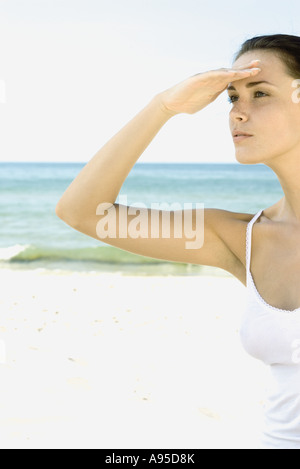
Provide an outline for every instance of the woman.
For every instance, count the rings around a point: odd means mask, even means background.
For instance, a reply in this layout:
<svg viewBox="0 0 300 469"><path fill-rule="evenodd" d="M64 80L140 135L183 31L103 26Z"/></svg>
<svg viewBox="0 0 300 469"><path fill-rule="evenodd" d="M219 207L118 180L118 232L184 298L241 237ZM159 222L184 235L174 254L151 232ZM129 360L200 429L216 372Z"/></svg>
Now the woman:
<svg viewBox="0 0 300 469"><path fill-rule="evenodd" d="M241 330L242 341L247 351L270 366L274 381L265 414L266 423L262 447L272 449L300 449L300 291L299 287L300 269L300 107L297 88L300 77L300 37L284 35L255 37L245 42L236 56L232 68L223 68L196 75L155 96L144 109L104 146L82 170L63 195L56 208L57 215L74 229L119 248L141 255L170 261L213 266L229 271L247 287L248 299ZM134 237L129 230L134 216L127 211L127 207L115 203L121 188L131 169L167 120L181 113L195 114L208 105L227 89L232 107L230 114L230 127L235 145L237 161L243 164L265 164L276 173L285 195L276 203L254 215L214 209L204 209L204 245L198 249L186 249L186 234L176 237L175 232L182 220L175 211L170 213L171 233L168 240L163 235L159 222L165 214L144 208L140 212L158 232L159 236ZM111 236L98 228L104 219L116 225L116 232ZM192 211L194 228L199 209ZM127 217L119 217L120 211L125 209Z"/></svg>

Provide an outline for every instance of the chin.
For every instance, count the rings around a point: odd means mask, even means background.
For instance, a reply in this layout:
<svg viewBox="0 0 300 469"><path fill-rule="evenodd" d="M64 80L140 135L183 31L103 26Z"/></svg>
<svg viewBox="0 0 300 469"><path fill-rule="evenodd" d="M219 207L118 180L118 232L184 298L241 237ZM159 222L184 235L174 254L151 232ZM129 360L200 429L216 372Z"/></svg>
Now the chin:
<svg viewBox="0 0 300 469"><path fill-rule="evenodd" d="M254 156L248 153L250 152L244 152L236 151L235 157L238 163L246 165L251 165L260 164L262 163L262 159L261 158L253 157Z"/></svg>

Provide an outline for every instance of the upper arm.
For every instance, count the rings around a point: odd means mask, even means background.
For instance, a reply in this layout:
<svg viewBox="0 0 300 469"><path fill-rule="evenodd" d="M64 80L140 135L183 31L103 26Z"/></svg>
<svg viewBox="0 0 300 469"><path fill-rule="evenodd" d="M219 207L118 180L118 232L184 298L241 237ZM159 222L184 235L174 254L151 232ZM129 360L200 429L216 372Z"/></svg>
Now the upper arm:
<svg viewBox="0 0 300 469"><path fill-rule="evenodd" d="M66 217L57 213L57 215L76 230L112 246L143 256L174 262L213 266L226 270L234 274L236 267L242 267L240 259L243 254L245 243L243 239L245 233L243 218L247 220L250 216L217 209L198 209L171 211L156 210L144 208L135 208L114 204L101 215L93 214L75 223L68 221Z"/></svg>

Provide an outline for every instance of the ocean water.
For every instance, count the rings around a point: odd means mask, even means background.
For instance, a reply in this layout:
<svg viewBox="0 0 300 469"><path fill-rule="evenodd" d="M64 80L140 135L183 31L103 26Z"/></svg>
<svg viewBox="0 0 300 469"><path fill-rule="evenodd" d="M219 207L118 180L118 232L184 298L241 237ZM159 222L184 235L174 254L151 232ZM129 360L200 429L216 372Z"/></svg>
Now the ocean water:
<svg viewBox="0 0 300 469"><path fill-rule="evenodd" d="M73 230L58 218L55 213L55 206L63 193L85 164L73 163L0 163L0 211L1 227L0 250L0 268L27 269L50 269L58 271L90 271L128 273L142 275L200 275L212 269L201 266L173 263L136 255L108 245ZM117 200L121 204L126 196L128 205L143 204L150 208L152 203L179 203L183 209L185 203L192 203L194 209L197 203L204 204L204 208L216 208L238 212L256 214L259 210L274 204L284 195L276 175L265 165L217 164L180 164L136 163L123 185ZM213 269L217 275L222 274L218 269Z"/></svg>

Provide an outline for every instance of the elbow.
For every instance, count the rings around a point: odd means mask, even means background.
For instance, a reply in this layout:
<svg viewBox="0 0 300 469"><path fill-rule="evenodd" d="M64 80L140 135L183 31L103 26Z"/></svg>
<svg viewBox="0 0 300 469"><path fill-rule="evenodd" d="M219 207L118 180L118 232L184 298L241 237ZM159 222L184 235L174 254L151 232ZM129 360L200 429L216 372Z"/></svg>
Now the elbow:
<svg viewBox="0 0 300 469"><path fill-rule="evenodd" d="M56 206L55 211L57 217L63 220L64 220L64 211L62 206L61 201L59 201Z"/></svg>
<svg viewBox="0 0 300 469"><path fill-rule="evenodd" d="M55 209L55 213L57 217L67 224L72 227L76 227L76 223L73 216L71 211L64 206L60 200L57 204Z"/></svg>

